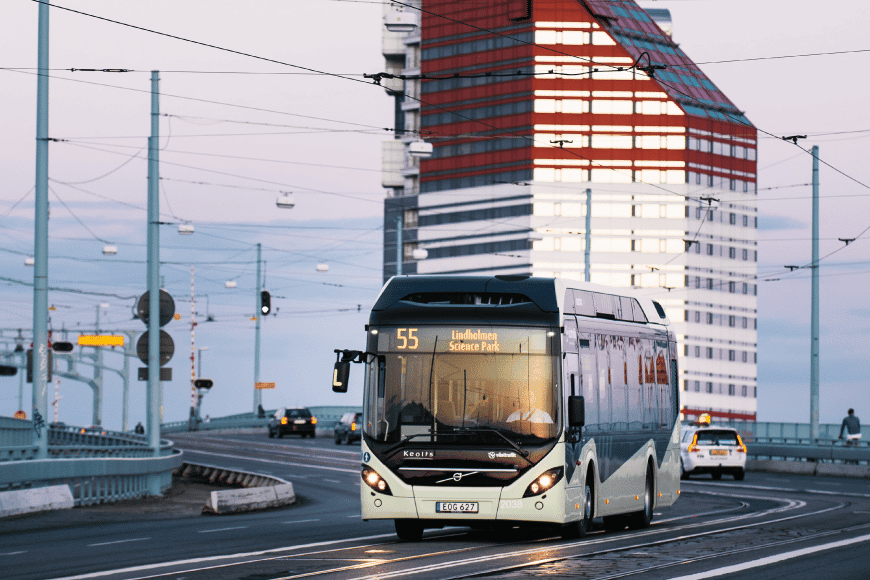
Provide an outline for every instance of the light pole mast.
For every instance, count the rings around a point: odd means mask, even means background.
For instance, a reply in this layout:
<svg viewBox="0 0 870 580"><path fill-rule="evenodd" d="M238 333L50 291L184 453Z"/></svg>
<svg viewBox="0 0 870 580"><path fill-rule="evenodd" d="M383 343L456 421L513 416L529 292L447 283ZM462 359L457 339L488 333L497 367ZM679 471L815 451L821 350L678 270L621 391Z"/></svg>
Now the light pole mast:
<svg viewBox="0 0 870 580"><path fill-rule="evenodd" d="M256 384L259 382L260 362L260 320L262 316L261 274L261 243L257 243L257 265L256 276L255 321L255 345L254 368L254 397L253 412L257 415L261 402L261 393Z"/></svg>
<svg viewBox="0 0 870 580"><path fill-rule="evenodd" d="M813 156L812 175L812 240L811 315L811 374L810 397L810 416L811 440L815 441L819 434L819 345L819 206L819 181L818 146L813 146L811 151Z"/></svg>
<svg viewBox="0 0 870 580"><path fill-rule="evenodd" d="M48 299L47 295L48 283L48 156L49 24L49 5L41 2L38 8L38 67L37 90L35 209L34 240L33 328L33 389L32 393L33 403L34 443L37 447L37 458L45 460L48 456L48 427L46 421L48 402L47 382L48 378Z"/></svg>
<svg viewBox="0 0 870 580"><path fill-rule="evenodd" d="M147 234L147 283L149 295L148 350L147 412L146 417L148 443L154 457L160 457L161 390L160 373L160 331L159 218L159 97L159 84L158 71L151 72L151 134L148 141L148 179L147 214L148 225ZM148 494L157 496L161 494L159 474L148 475Z"/></svg>

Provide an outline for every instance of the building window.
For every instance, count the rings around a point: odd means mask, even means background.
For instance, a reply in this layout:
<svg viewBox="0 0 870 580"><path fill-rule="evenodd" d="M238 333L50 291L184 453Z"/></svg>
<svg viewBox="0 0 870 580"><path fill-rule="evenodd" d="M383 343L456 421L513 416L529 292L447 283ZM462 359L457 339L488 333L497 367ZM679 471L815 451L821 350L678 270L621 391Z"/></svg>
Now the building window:
<svg viewBox="0 0 870 580"><path fill-rule="evenodd" d="M742 354L742 362L746 363L748 359L748 353L745 351L743 351Z"/></svg>
<svg viewBox="0 0 870 580"><path fill-rule="evenodd" d="M694 381L694 391L696 392L700 392L700 381Z"/></svg>
<svg viewBox="0 0 870 580"><path fill-rule="evenodd" d="M729 217L729 221L730 225L736 225L736 214L734 213L730 213Z"/></svg>
<svg viewBox="0 0 870 580"><path fill-rule="evenodd" d="M745 397L747 396L747 387L748 386L744 385L742 387L742 396Z"/></svg>
<svg viewBox="0 0 870 580"><path fill-rule="evenodd" d="M695 321L696 323L700 323L701 314L700 311L695 311Z"/></svg>
<svg viewBox="0 0 870 580"><path fill-rule="evenodd" d="M698 242L696 242L692 245L694 245L696 254L699 254L701 249L701 244Z"/></svg>
<svg viewBox="0 0 870 580"><path fill-rule="evenodd" d="M734 396L735 394L736 389L734 384L729 384L728 389L728 395L730 396Z"/></svg>
<svg viewBox="0 0 870 580"><path fill-rule="evenodd" d="M734 327L736 322L735 321L735 316L733 315L729 315L728 323L729 327Z"/></svg>
<svg viewBox="0 0 870 580"><path fill-rule="evenodd" d="M713 282L712 278L707 278L707 288L708 290L712 290L713 288Z"/></svg>
<svg viewBox="0 0 870 580"><path fill-rule="evenodd" d="M729 258L731 259L735 259L736 257L736 248L732 247L729 247Z"/></svg>
<svg viewBox="0 0 870 580"><path fill-rule="evenodd" d="M688 392L689 390L689 382L690 381L686 380L684 382L684 391Z"/></svg>
<svg viewBox="0 0 870 580"><path fill-rule="evenodd" d="M701 347L697 346L695 348L695 356L696 358L700 358L700 348Z"/></svg>
<svg viewBox="0 0 870 580"><path fill-rule="evenodd" d="M711 382L706 382L706 392L708 393L712 393L713 391L713 383Z"/></svg>
<svg viewBox="0 0 870 580"><path fill-rule="evenodd" d="M407 229L412 228L418 228L418 209L405 209L403 212L403 228Z"/></svg>
<svg viewBox="0 0 870 580"><path fill-rule="evenodd" d="M733 281L729 281L729 293L735 293L736 289L736 283Z"/></svg>
<svg viewBox="0 0 870 580"><path fill-rule="evenodd" d="M706 321L708 325L712 325L713 323L713 314L711 313L707 313L706 316Z"/></svg>
<svg viewBox="0 0 870 580"><path fill-rule="evenodd" d="M729 351L729 361L736 361L736 351L732 349L730 350Z"/></svg>
<svg viewBox="0 0 870 580"><path fill-rule="evenodd" d="M713 245L711 244L707 244L706 247L706 251L707 255L712 256L713 254Z"/></svg>
<svg viewBox="0 0 870 580"><path fill-rule="evenodd" d="M747 294L748 292L748 283L742 283L742 292L743 294Z"/></svg>
<svg viewBox="0 0 870 580"><path fill-rule="evenodd" d="M706 358L708 359L712 359L713 357L713 348L711 347L707 347L706 350Z"/></svg>
<svg viewBox="0 0 870 580"><path fill-rule="evenodd" d="M744 261L748 260L749 252L747 249L743 249L742 252L742 258Z"/></svg>
<svg viewBox="0 0 870 580"><path fill-rule="evenodd" d="M744 227L748 227L748 216L746 215L744 215L742 219L743 219L743 225Z"/></svg>
<svg viewBox="0 0 870 580"><path fill-rule="evenodd" d="M742 326L744 329L748 328L748 318L746 317L742 317Z"/></svg>

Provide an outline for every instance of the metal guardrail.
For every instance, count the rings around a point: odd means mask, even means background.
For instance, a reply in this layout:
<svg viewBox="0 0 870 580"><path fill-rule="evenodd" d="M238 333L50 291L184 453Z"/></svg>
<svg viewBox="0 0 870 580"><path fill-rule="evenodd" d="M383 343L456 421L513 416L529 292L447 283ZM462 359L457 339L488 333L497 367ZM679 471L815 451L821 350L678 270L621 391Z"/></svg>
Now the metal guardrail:
<svg viewBox="0 0 870 580"><path fill-rule="evenodd" d="M161 490L168 489L172 481L172 473L182 462L182 453L174 450L172 441L163 439L157 458L144 436L92 428L53 426L49 428L49 459L36 459L37 446L17 445L0 447L0 491L41 487L50 485L69 484L76 505L87 505L145 496L150 490L149 480L157 476ZM14 420L32 430L32 423L28 421ZM28 439L32 439L32 433L27 433Z"/></svg>
<svg viewBox="0 0 870 580"><path fill-rule="evenodd" d="M238 414L220 418L212 418L208 422L201 420L197 425L197 430L245 429L258 428L266 429L270 419L278 410L267 410L264 417L259 417L254 413ZM327 432L331 433L337 423L346 412L361 412L361 407L345 406L315 406L308 408L317 419L317 431L321 433ZM184 432L189 431L189 421L177 421L161 424L161 433Z"/></svg>
<svg viewBox="0 0 870 580"><path fill-rule="evenodd" d="M858 447L848 447L836 445L805 445L770 442L756 442L747 444L747 454L756 458L780 459L796 461L861 464L865 465L870 464L870 446Z"/></svg>

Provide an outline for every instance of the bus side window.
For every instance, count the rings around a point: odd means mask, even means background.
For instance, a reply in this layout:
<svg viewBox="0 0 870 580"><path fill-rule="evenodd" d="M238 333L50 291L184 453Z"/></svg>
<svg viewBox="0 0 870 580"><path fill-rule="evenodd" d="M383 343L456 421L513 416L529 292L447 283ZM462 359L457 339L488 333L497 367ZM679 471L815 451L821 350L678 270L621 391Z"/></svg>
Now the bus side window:
<svg viewBox="0 0 870 580"><path fill-rule="evenodd" d="M586 425L583 429L589 432L595 432L599 430L599 410L596 380L596 361L592 349L588 347L584 349L581 348L580 359L580 389L585 401L585 419Z"/></svg>

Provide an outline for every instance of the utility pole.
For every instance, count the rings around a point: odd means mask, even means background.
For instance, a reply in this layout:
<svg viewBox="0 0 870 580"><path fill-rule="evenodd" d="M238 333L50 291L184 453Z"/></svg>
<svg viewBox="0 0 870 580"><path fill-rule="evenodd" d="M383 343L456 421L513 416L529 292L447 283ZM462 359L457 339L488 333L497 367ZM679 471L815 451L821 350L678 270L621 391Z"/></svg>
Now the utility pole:
<svg viewBox="0 0 870 580"><path fill-rule="evenodd" d="M38 55L35 184L34 264L33 305L33 377L32 392L34 436L38 459L48 459L48 426L46 422L48 403L47 381L48 373L48 335L47 331L48 305L48 153L49 45L49 7L47 3L40 3L38 9Z"/></svg>
<svg viewBox="0 0 870 580"><path fill-rule="evenodd" d="M261 274L261 243L257 243L257 260L255 302L256 309L254 318L255 320L255 346L254 369L254 399L253 412L257 415L261 402L261 391L256 387L259 381L260 363L260 320L262 316Z"/></svg>
<svg viewBox="0 0 870 580"><path fill-rule="evenodd" d="M811 328L811 367L810 390L810 418L811 440L816 441L819 435L819 355L819 240L819 181L818 146L813 146L811 151L813 156L812 175L812 253Z"/></svg>
<svg viewBox="0 0 870 580"><path fill-rule="evenodd" d="M591 196L591 189L587 188L586 193L585 239L585 282L591 282L591 215L592 211Z"/></svg>
<svg viewBox="0 0 870 580"><path fill-rule="evenodd" d="M148 217L147 242L147 285L149 293L148 352L148 365L146 430L149 445L155 458L160 456L161 399L162 385L160 381L160 306L159 231L159 97L159 84L158 71L151 72L151 134L148 140L148 180L147 213ZM148 494L155 496L160 495L160 474L150 474L148 478Z"/></svg>
<svg viewBox="0 0 870 580"><path fill-rule="evenodd" d="M396 253L396 259L397 263L396 276L402 276L403 256L403 252L402 231L403 227L402 220L403 219L401 213L396 219L396 244L397 248Z"/></svg>

